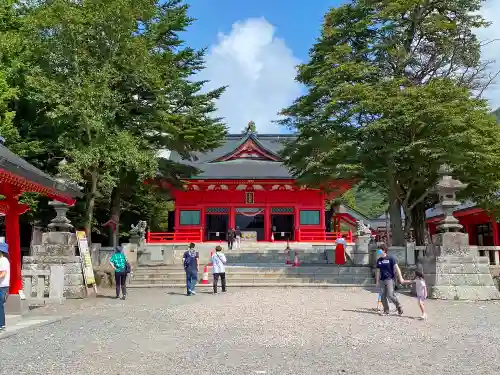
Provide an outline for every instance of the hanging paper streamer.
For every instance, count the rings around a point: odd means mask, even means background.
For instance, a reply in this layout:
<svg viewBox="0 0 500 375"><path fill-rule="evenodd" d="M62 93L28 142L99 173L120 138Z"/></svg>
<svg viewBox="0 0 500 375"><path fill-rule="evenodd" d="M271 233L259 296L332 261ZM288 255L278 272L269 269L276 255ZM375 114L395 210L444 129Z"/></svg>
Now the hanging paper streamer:
<svg viewBox="0 0 500 375"><path fill-rule="evenodd" d="M256 208L237 208L236 211L237 214L240 214L247 217L254 217L260 214L262 214L264 213L264 209Z"/></svg>

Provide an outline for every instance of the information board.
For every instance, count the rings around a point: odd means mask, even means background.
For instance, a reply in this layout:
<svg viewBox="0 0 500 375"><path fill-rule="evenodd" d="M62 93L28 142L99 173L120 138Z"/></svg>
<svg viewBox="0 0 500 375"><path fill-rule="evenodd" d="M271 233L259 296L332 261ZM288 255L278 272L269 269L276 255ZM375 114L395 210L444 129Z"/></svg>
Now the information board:
<svg viewBox="0 0 500 375"><path fill-rule="evenodd" d="M80 254L85 282L87 286L96 284L95 278L93 270L92 261L88 243L85 231L76 231L77 240Z"/></svg>

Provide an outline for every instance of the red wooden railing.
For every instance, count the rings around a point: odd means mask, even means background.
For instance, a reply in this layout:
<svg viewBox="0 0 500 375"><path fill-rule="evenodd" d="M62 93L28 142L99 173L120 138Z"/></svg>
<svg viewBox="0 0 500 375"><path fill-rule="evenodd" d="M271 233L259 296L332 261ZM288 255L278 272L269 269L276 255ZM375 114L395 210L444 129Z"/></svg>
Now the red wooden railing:
<svg viewBox="0 0 500 375"><path fill-rule="evenodd" d="M176 232L147 232L147 236L146 239L147 243L175 243L203 242L203 231L200 229L183 229L182 231ZM353 242L354 239L352 231L344 232L325 232L324 230L316 229L300 229L296 231L296 239L293 241L304 242L335 242L339 235L344 237L347 242Z"/></svg>
<svg viewBox="0 0 500 375"><path fill-rule="evenodd" d="M147 236L146 239L147 243L158 243L179 242L183 243L196 242L202 242L203 238L202 231L198 229L194 229L192 230L185 230L178 232L147 232Z"/></svg>
<svg viewBox="0 0 500 375"><path fill-rule="evenodd" d="M337 239L339 235L344 237L347 242L353 242L353 235L352 231L344 232L326 232L320 229L299 229L297 232L297 241L302 242L333 242Z"/></svg>

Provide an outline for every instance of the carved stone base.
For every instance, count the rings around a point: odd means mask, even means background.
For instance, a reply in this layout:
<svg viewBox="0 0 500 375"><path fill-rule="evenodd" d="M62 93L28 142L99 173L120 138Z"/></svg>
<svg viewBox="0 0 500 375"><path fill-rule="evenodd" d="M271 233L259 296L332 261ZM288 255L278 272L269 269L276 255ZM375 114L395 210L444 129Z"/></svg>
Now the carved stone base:
<svg viewBox="0 0 500 375"><path fill-rule="evenodd" d="M31 256L27 257L23 257L23 270L50 270L50 267L54 265L60 265L64 267L64 297L68 299L75 298L82 298L86 297L86 288L84 284L81 261L80 257L76 256ZM49 286L47 283L45 292L47 296L49 291Z"/></svg>
<svg viewBox="0 0 500 375"><path fill-rule="evenodd" d="M400 265L404 265L407 263L406 256L406 247L404 246L390 246L388 250L388 254L396 259L398 264Z"/></svg>
<svg viewBox="0 0 500 375"><path fill-rule="evenodd" d="M467 256L457 256L446 255L442 256L432 256L423 258L420 265L424 274L429 290L429 298L452 300L485 300L500 299L500 294L494 283L489 267L489 260L485 257Z"/></svg>
<svg viewBox="0 0 500 375"><path fill-rule="evenodd" d="M370 257L369 244L372 236L363 235L359 235L356 241L356 245L353 250L352 256L352 260L355 265L370 265Z"/></svg>

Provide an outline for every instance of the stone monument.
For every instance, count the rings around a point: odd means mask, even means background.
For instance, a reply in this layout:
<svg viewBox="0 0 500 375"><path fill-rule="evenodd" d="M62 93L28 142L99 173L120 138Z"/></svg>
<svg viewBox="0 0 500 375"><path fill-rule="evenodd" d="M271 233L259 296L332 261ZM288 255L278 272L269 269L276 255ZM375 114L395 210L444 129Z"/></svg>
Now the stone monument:
<svg viewBox="0 0 500 375"><path fill-rule="evenodd" d="M352 255L352 260L355 265L366 265L370 264L370 253L369 246L372 239L372 233L368 225L366 225L361 221L357 221L356 225L357 233L356 245L354 248Z"/></svg>
<svg viewBox="0 0 500 375"><path fill-rule="evenodd" d="M64 270L64 285L51 287L62 289L64 298L82 298L86 296L86 287L84 283L81 260L76 254L77 241L76 236L72 231L73 227L70 221L66 216L69 206L63 203L56 201L51 201L49 204L56 210L56 217L52 220L48 226L49 232L42 233L41 238L41 243L31 243L31 255L23 257L23 270L50 270L52 266L63 266ZM60 176L58 179L61 183L70 184L69 180ZM49 290L48 285L46 285L46 295ZM26 283L30 278L23 278ZM59 164L64 167L65 161Z"/></svg>
<svg viewBox="0 0 500 375"><path fill-rule="evenodd" d="M446 166L442 166L439 171L441 177L436 187L439 197L438 207L442 209L444 217L438 224L438 233L433 236L431 244L427 246L426 255L421 261L418 266L424 273L429 290L429 297L437 299L466 300L483 300L500 299L500 294L494 284L489 268L489 259L485 257L479 257L476 252L472 251L468 243L468 234L459 232L462 228L458 221L453 215L453 211L461 203L456 200L456 193L467 186L451 176L451 170Z"/></svg>

